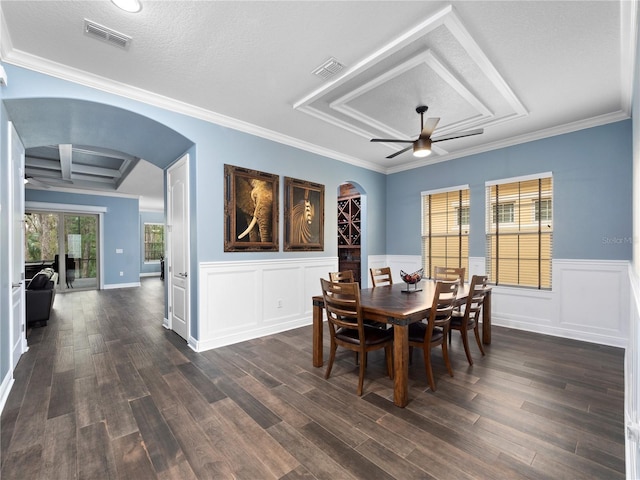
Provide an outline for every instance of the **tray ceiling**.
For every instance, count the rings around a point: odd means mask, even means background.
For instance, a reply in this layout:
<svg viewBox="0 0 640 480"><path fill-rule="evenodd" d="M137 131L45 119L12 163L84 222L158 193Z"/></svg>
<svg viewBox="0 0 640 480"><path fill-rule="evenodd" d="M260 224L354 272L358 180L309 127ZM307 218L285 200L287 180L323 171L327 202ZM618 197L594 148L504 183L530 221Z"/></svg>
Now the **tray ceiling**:
<svg viewBox="0 0 640 480"><path fill-rule="evenodd" d="M145 102L384 173L389 173L629 118L635 51L636 1L356 1L261 2L142 0L143 8L139 14L125 14L107 0L83 1L0 1L3 24L0 55L3 62L18 65ZM472 128L484 128L484 134L436 143L431 157L416 159L409 151L391 159L384 158L400 148L397 144L370 143L369 138L417 138L420 126L417 105L428 105L427 117L441 117L433 138ZM83 27L87 20L131 38L127 49L118 48L84 34ZM312 72L331 58L345 68L331 76L320 78ZM43 125L31 132L23 121L22 139L37 138ZM112 150L133 154L117 145L118 132L113 132ZM86 142L74 140L72 144L91 146Z"/></svg>

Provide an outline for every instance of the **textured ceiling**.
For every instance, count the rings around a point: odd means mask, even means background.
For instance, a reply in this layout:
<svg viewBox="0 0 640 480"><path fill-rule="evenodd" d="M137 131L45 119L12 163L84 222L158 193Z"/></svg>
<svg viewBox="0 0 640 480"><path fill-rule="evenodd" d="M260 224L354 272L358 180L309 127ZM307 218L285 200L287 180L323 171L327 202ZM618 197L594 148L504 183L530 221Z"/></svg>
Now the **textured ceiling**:
<svg viewBox="0 0 640 480"><path fill-rule="evenodd" d="M629 117L635 38L636 3L627 1L395 1L261 2L239 1L145 1L139 14L125 14L108 1L0 1L3 18L1 60L162 106L371 169L388 173L617 120ZM385 158L403 145L368 142L373 137L416 139L421 126L415 107L428 105L427 117L441 117L433 138L472 128L485 128L482 135L434 143L432 156L417 160L409 151L391 159ZM85 18L132 38L126 50L83 34ZM310 72L332 56L346 67L334 77L322 80Z"/></svg>

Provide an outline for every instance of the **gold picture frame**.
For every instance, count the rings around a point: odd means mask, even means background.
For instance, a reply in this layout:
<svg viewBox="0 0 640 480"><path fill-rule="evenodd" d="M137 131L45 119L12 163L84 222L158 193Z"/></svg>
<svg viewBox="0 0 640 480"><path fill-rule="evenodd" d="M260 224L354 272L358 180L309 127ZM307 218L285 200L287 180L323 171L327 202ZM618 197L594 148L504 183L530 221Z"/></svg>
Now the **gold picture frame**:
<svg viewBox="0 0 640 480"><path fill-rule="evenodd" d="M285 208L284 251L324 251L324 185L284 176L285 194L284 202Z"/></svg>
<svg viewBox="0 0 640 480"><path fill-rule="evenodd" d="M279 251L278 232L278 225L279 179L277 175L225 164L224 169L224 252L249 251Z"/></svg>

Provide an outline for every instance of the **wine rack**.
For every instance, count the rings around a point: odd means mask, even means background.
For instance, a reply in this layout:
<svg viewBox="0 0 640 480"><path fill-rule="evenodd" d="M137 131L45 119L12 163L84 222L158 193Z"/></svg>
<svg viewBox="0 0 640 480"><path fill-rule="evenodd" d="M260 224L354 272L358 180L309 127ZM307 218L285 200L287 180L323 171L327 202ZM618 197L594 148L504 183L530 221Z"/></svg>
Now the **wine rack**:
<svg viewBox="0 0 640 480"><path fill-rule="evenodd" d="M337 233L338 237L339 269L342 271L350 270L354 272L354 280L360 283L360 276L361 260L360 256L361 234L361 199L358 195L351 197L340 197L337 204L338 210L338 224Z"/></svg>

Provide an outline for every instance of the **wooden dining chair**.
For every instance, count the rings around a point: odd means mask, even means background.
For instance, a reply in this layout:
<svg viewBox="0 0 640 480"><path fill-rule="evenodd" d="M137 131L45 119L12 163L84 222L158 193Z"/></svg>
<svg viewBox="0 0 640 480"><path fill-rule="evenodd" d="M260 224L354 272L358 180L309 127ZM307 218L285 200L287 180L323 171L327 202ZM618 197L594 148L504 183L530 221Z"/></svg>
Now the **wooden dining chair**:
<svg viewBox="0 0 640 480"><path fill-rule="evenodd" d="M379 268L370 268L370 274L372 282L373 287L388 285L392 285L393 283L391 271L390 267L383 267Z"/></svg>
<svg viewBox="0 0 640 480"><path fill-rule="evenodd" d="M463 267L459 268L453 267L446 267L434 266L433 280L439 281L437 280L446 281L458 280L461 287L464 283L465 277L465 272L467 270Z"/></svg>
<svg viewBox="0 0 640 480"><path fill-rule="evenodd" d="M358 283L334 283L322 278L321 283L326 313L329 326L331 344L329 361L325 375L325 379L329 378L335 358L338 346L356 352L361 360L359 364L359 378L357 392L358 396L362 395L367 352L381 349L385 349L386 364L389 377L393 379L393 359L392 355L393 337L393 329L385 330L365 326L360 303L360 291Z"/></svg>
<svg viewBox="0 0 640 480"><path fill-rule="evenodd" d="M347 271L330 272L329 277L330 281L336 283L354 283L354 275L352 270L345 270Z"/></svg>
<svg viewBox="0 0 640 480"><path fill-rule="evenodd" d="M476 342L483 357L485 354L479 332L479 316L485 299L488 277L486 276L474 275L472 278L467 299L463 310L459 311L454 311L451 318L449 336L449 343L451 343L451 334L452 330L456 330L460 331L465 351L469 365L473 365L473 362L470 351L468 337L468 333L471 329L474 331Z"/></svg>
<svg viewBox="0 0 640 480"><path fill-rule="evenodd" d="M431 358L431 352L434 347L441 346L444 361L449 374L453 378L453 373L448 355L447 338L451 317L458 292L459 284L458 280L452 281L440 281L436 283L435 291L431 308L426 322L419 322L409 325L409 345L411 354L414 348L423 349L425 369L429 385L432 391L436 391L435 379L433 373Z"/></svg>

